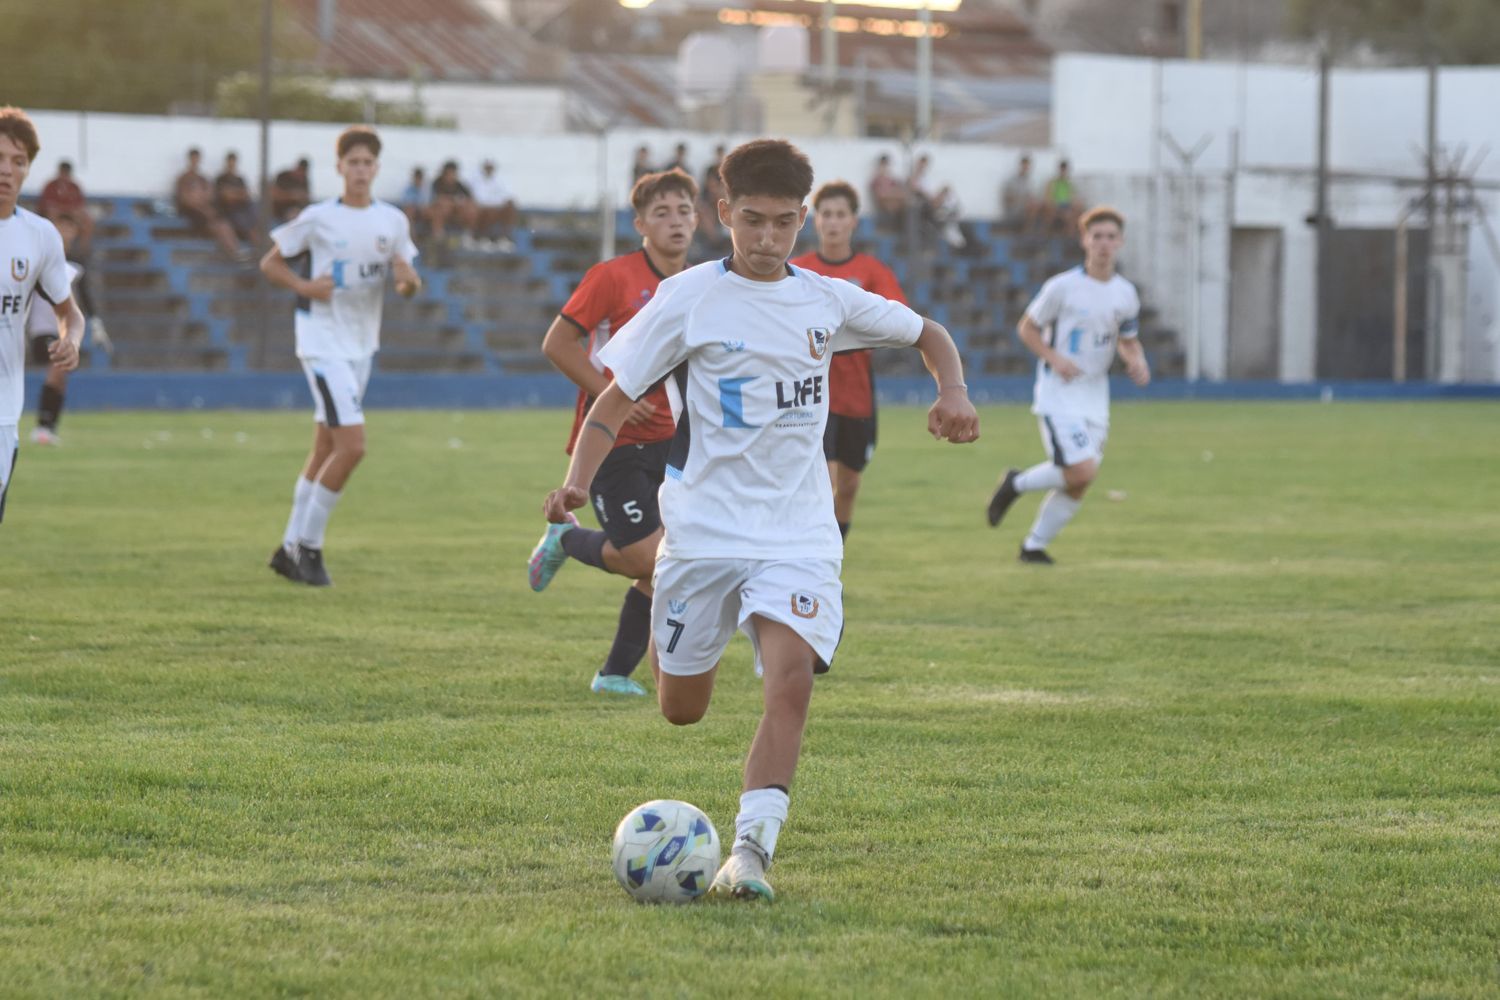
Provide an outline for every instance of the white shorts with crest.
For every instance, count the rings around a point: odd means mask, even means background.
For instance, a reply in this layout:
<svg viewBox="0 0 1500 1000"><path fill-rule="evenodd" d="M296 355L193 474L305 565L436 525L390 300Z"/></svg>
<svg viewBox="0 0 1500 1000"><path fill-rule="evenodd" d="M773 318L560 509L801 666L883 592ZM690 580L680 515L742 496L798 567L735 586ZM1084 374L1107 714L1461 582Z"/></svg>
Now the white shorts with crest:
<svg viewBox="0 0 1500 1000"><path fill-rule="evenodd" d="M656 564L652 610L652 633L663 673L688 677L706 672L718 663L736 630L744 631L754 647L757 675L763 672L759 641L753 616L757 615L789 626L810 645L817 657L816 673L828 671L843 630L841 563L835 560L808 560L678 559L662 558Z"/></svg>
<svg viewBox="0 0 1500 1000"><path fill-rule="evenodd" d="M362 400L372 370L372 358L367 357L360 359L328 359L303 358L302 363L315 403L315 422L334 428L364 424Z"/></svg>

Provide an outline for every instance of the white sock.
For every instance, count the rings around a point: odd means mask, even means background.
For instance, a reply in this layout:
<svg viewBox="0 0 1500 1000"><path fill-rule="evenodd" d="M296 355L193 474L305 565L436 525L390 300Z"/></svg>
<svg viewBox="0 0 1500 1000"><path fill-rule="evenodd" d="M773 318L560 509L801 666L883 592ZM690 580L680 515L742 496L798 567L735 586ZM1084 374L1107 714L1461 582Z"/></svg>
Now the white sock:
<svg viewBox="0 0 1500 1000"><path fill-rule="evenodd" d="M299 474L294 491L293 503L283 538L283 546L288 549L294 548L298 541L299 531L313 490L316 484Z"/></svg>
<svg viewBox="0 0 1500 1000"><path fill-rule="evenodd" d="M322 549L327 523L342 493L327 489L319 483L313 486L305 515L299 530L298 540L301 545L309 548Z"/></svg>
<svg viewBox="0 0 1500 1000"><path fill-rule="evenodd" d="M1059 490L1054 490L1044 499L1031 530L1023 544L1023 548L1034 551L1045 549L1076 514L1081 504L1081 500L1077 500Z"/></svg>
<svg viewBox="0 0 1500 1000"><path fill-rule="evenodd" d="M740 808L735 820L736 844L749 838L763 850L769 860L773 855L780 830L787 817L789 805L789 794L777 788L763 788L745 792L740 796Z"/></svg>
<svg viewBox="0 0 1500 1000"><path fill-rule="evenodd" d="M1065 485L1064 468L1051 462L1043 462L1023 472L1015 478L1014 486L1018 493L1022 493L1045 490L1061 490Z"/></svg>

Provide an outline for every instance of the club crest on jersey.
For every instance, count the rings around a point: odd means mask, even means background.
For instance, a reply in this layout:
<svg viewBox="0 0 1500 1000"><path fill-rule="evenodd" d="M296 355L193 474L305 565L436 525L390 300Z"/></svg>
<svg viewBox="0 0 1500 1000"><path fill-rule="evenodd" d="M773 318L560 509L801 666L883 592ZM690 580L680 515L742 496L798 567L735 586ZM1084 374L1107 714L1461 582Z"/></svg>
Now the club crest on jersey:
<svg viewBox="0 0 1500 1000"><path fill-rule="evenodd" d="M15 281L24 281L28 277L30 269L29 259L22 257L14 257L11 262L11 272L12 276Z"/></svg>
<svg viewBox="0 0 1500 1000"><path fill-rule="evenodd" d="M391 242L388 236L381 235L376 238L376 248L378 253L383 255L389 253L391 246Z"/></svg>
<svg viewBox="0 0 1500 1000"><path fill-rule="evenodd" d="M827 352L831 338L831 331L825 328L809 328L807 332L810 355L815 360L822 360Z"/></svg>
<svg viewBox="0 0 1500 1000"><path fill-rule="evenodd" d="M686 612L688 605L687 601L682 600L672 599L668 603L670 613L674 615L681 615Z"/></svg>
<svg viewBox="0 0 1500 1000"><path fill-rule="evenodd" d="M796 593L791 596L791 610L794 615L800 618L809 619L816 617L819 610L819 602L816 597L806 594Z"/></svg>

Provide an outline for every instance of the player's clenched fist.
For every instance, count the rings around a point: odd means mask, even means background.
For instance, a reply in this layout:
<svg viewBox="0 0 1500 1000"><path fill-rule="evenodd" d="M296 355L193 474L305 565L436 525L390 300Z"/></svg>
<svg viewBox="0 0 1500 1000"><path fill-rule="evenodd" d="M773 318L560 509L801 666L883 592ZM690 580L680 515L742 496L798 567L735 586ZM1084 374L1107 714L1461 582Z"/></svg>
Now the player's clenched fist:
<svg viewBox="0 0 1500 1000"><path fill-rule="evenodd" d="M937 440L946 440L952 443L970 443L978 439L979 433L977 412L966 395L944 392L929 410L928 423L929 431Z"/></svg>
<svg viewBox="0 0 1500 1000"><path fill-rule="evenodd" d="M580 508L589 502L588 492L580 487L566 486L549 493L544 503L544 514L550 523L562 523L566 521L568 512Z"/></svg>

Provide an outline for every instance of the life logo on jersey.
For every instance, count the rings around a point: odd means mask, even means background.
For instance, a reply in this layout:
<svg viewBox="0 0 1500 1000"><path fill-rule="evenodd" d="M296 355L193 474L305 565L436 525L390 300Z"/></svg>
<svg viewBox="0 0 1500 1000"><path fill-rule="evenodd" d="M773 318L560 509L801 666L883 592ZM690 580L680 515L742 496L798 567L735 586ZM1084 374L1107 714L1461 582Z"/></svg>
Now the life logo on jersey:
<svg viewBox="0 0 1500 1000"><path fill-rule="evenodd" d="M807 619L815 618L819 610L819 602L817 598L808 594L794 593L791 597L791 612L797 617Z"/></svg>
<svg viewBox="0 0 1500 1000"><path fill-rule="evenodd" d="M11 273L14 280L19 282L26 280L30 272L30 263L28 258L20 257L13 257L11 263Z"/></svg>
<svg viewBox="0 0 1500 1000"><path fill-rule="evenodd" d="M810 355L815 360L822 360L826 354L831 340L831 331L825 328L809 328L807 332Z"/></svg>

